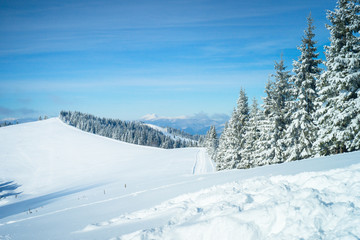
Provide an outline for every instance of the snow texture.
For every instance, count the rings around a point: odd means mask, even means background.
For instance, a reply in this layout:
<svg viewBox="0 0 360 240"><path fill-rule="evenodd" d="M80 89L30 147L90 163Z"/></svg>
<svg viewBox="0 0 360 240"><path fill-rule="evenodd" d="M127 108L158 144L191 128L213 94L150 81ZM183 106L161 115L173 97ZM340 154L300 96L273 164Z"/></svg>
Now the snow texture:
<svg viewBox="0 0 360 240"><path fill-rule="evenodd" d="M310 159L250 169L213 172L214 168L205 148L192 148L167 150L130 144L84 132L64 124L58 118L0 128L0 178L2 186L12 186L5 191L13 191L19 194L0 199L0 239L35 239L39 240L54 239L272 239L359 239L360 235L360 152L356 152L326 157Z"/></svg>
<svg viewBox="0 0 360 240"><path fill-rule="evenodd" d="M261 177L226 184L209 188L195 193L183 195L165 202L152 208L130 213L109 221L87 226L83 231L91 231L108 224L121 225L133 221L145 221L159 217L168 219L166 224L153 228L139 231L120 237L119 239L225 239L339 239L357 239L360 235L360 197L359 193L360 181L360 164L349 168L320 172L303 173L292 176L274 176L269 178Z"/></svg>

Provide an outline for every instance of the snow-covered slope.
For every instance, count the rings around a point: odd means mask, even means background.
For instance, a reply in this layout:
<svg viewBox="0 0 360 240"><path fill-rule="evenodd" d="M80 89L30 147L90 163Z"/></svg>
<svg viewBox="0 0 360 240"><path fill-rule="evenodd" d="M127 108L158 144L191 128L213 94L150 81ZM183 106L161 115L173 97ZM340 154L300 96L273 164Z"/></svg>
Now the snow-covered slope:
<svg viewBox="0 0 360 240"><path fill-rule="evenodd" d="M129 178L134 178L134 174L143 176L148 175L154 176L161 175L186 174L190 172L198 149L192 149L167 151L157 148L139 146L101 137L78 130L63 123L57 118L47 120L7 127L0 129L1 159L1 172L0 177L4 180L13 180L22 185L21 189L25 195L30 195L46 193L70 186L79 186L103 183L114 180L120 180L126 183Z"/></svg>
<svg viewBox="0 0 360 240"><path fill-rule="evenodd" d="M359 239L360 233L360 152L300 161L245 170L234 170L213 173L213 166L204 149L194 148L166 150L129 144L83 132L67 125L56 119L0 128L0 192L2 183L11 181L22 186L13 191L23 192L0 200L0 239L239 239Z"/></svg>

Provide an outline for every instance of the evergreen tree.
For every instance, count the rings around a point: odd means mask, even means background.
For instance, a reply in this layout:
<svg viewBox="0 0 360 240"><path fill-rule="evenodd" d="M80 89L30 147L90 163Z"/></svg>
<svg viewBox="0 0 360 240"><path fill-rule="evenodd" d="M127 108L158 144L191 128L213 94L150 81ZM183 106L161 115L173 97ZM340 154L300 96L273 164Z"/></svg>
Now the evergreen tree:
<svg viewBox="0 0 360 240"><path fill-rule="evenodd" d="M289 80L290 76L289 72L284 65L284 60L281 58L280 62L275 62L275 69L276 73L273 75L274 81L269 80L265 91L267 95L264 99L264 117L266 118L266 122L264 122L263 137L262 141L264 145L262 164L268 164L284 162L286 160L284 154L286 147L284 137L286 128L290 123L290 116L288 102L292 100L292 93L291 95Z"/></svg>
<svg viewBox="0 0 360 240"><path fill-rule="evenodd" d="M270 121L266 118L265 117L264 111L259 110L257 118L258 118L258 137L255 141L254 146L253 161L251 165L254 166L258 166L265 165L270 163L271 155L270 146L268 145L271 134L271 128Z"/></svg>
<svg viewBox="0 0 360 240"><path fill-rule="evenodd" d="M284 139L286 128L290 125L291 121L290 115L291 115L289 103L293 101L292 86L289 82L291 77L290 73L286 69L283 58L281 58L280 62L275 62L275 68L276 72L273 76L275 79L274 83L275 85L275 91L274 95L275 99L274 118L273 118L275 122L273 124L274 129L275 151L275 155L272 163L277 163L286 161L285 155L286 145Z"/></svg>
<svg viewBox="0 0 360 240"><path fill-rule="evenodd" d="M243 168L247 168L252 167L254 166L257 159L259 139L260 139L260 127L261 115L256 98L254 98L252 104L251 109L249 115L249 119L248 123L246 127L245 140L245 145L243 153L243 157L241 163L240 163Z"/></svg>
<svg viewBox="0 0 360 240"><path fill-rule="evenodd" d="M322 105L317 113L319 128L319 135L316 144L321 155L326 155L356 150L360 149L360 38L359 34L360 30L360 5L359 0L338 0L337 5L334 11L329 11L327 16L332 25L326 25L330 33L330 46L325 47L326 62L325 63L327 69L322 75L320 79L320 84L319 99Z"/></svg>
<svg viewBox="0 0 360 240"><path fill-rule="evenodd" d="M275 154L275 148L276 142L274 133L273 129L275 128L275 120L274 115L275 109L275 86L273 82L269 79L265 87L265 91L266 95L263 99L263 103L262 107L264 112L263 113L263 118L260 125L260 137L258 141L258 159L255 164L258 165L263 165L270 164L274 158Z"/></svg>
<svg viewBox="0 0 360 240"><path fill-rule="evenodd" d="M130 122L96 117L91 115L78 112L69 112L61 111L60 115L60 119L66 123L82 130L103 136L135 144L167 148L176 148L193 146L197 144L193 136L187 135L191 138L187 141L183 141L177 136L170 137L162 132L152 128L144 124L135 121ZM178 133L182 131L173 129L173 133Z"/></svg>
<svg viewBox="0 0 360 240"><path fill-rule="evenodd" d="M230 131L228 129L228 122L226 122L224 128L224 129L219 139L219 144L216 153L215 159L216 165L216 169L219 170L223 170L223 161L225 157L226 151L226 146L227 142L226 140L228 133L226 132Z"/></svg>
<svg viewBox="0 0 360 240"><path fill-rule="evenodd" d="M245 137L249 119L249 111L248 98L246 94L244 89L240 89L240 95L237 104L238 118L239 122L236 126L236 131L239 143L238 148L238 163L236 167L239 168L247 168L250 166L246 165L244 167L241 163L244 158L245 161L245 154L246 156L245 149L246 139Z"/></svg>
<svg viewBox="0 0 360 240"><path fill-rule="evenodd" d="M220 166L219 165L219 169L231 169L235 168L239 161L239 157L238 152L240 143L239 140L236 130L237 129L237 125L239 122L239 118L236 109L234 109L231 117L228 123L227 129L223 132L224 136L222 139L223 142L222 147L223 147L222 152L222 157L219 162Z"/></svg>
<svg viewBox="0 0 360 240"><path fill-rule="evenodd" d="M293 71L296 75L291 78L291 92L293 99L289 99L288 103L290 123L286 130L286 133L284 139L286 147L285 157L287 161L297 160L307 158L314 155L313 150L313 143L315 142L317 129L314 119L314 114L316 110L316 104L317 95L316 84L320 74L321 70L318 66L321 62L321 60L317 59L318 55L315 45L316 43L313 39L315 35L314 32L313 20L310 14L307 20L308 26L304 33L302 43L298 48L301 54L298 60L293 62Z"/></svg>
<svg viewBox="0 0 360 240"><path fill-rule="evenodd" d="M237 108L233 112L232 116L227 126L226 131L224 129L223 135L224 135L221 139L221 151L219 156L218 154L218 169L223 169L244 168L240 163L242 158L244 155L245 141L245 137L246 127L249 116L248 99L245 90L241 89L239 98L237 104Z"/></svg>
<svg viewBox="0 0 360 240"><path fill-rule="evenodd" d="M209 155L212 159L215 159L217 147L218 147L218 142L217 135L216 131L215 126L211 126L208 132L207 131L206 140L206 145L207 151Z"/></svg>

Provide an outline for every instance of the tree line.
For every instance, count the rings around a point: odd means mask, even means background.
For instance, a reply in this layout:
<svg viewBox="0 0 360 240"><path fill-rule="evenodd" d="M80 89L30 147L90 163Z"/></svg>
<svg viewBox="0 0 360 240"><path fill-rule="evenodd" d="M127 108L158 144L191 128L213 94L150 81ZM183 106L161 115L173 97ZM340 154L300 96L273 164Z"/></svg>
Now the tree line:
<svg viewBox="0 0 360 240"><path fill-rule="evenodd" d="M360 6L358 0L339 0L334 11L328 11L327 17L331 24L326 26L330 33L330 45L325 47L326 61L322 62L318 57L316 45L312 15L307 18L307 27L299 47L300 55L297 60L293 62L292 74L287 70L282 57L274 66L275 72L268 81L265 87L265 95L261 109L254 98L250 107L245 90L241 89L237 105L233 112L231 117L219 139L218 140L215 128L210 129L206 137L206 145L209 153L217 164L217 170L240 168L247 168L269 164L279 163L313 157L342 153L360 149L360 18ZM321 63L325 65L325 69L321 69Z"/></svg>
<svg viewBox="0 0 360 240"><path fill-rule="evenodd" d="M60 118L63 122L87 132L88 132L126 142L141 145L165 148L166 149L198 146L198 143L195 136L190 137L189 135L178 130L170 129L171 135L166 135L162 132L154 129L142 123L134 121L123 121L114 119L102 118L94 116L93 115L79 112L65 111L60 111Z"/></svg>

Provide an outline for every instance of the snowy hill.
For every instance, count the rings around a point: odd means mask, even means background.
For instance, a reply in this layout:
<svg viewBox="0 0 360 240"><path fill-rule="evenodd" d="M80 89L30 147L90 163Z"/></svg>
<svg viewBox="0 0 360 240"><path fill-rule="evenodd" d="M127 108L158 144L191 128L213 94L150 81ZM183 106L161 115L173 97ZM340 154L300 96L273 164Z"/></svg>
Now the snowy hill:
<svg viewBox="0 0 360 240"><path fill-rule="evenodd" d="M84 132L65 124L56 118L53 119L0 128L0 196L5 192L21 193L0 199L0 239L239 239L357 239L360 235L360 152L356 152L333 156L243 170L233 170L213 173L213 164L202 148L172 149L168 150L129 144ZM20 186L13 190L3 187L9 185L9 181Z"/></svg>

